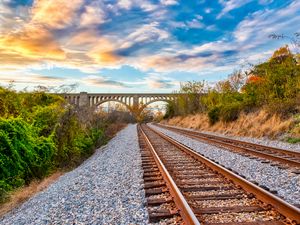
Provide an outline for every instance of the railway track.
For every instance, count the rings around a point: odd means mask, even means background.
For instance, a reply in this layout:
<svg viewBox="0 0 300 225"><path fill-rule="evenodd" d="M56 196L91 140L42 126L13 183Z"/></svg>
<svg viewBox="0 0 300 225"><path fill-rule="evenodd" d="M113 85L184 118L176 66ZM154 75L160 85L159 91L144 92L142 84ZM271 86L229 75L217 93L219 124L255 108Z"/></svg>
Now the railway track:
<svg viewBox="0 0 300 225"><path fill-rule="evenodd" d="M159 124L154 124L157 126L186 136L215 146L224 148L227 150L239 153L248 157L257 157L264 160L265 163L271 163L272 165L276 165L282 168L294 168L293 171L295 173L300 173L300 152L291 151L272 147L233 139L199 132L172 127Z"/></svg>
<svg viewBox="0 0 300 225"><path fill-rule="evenodd" d="M300 224L300 209L285 202L276 196L253 184L206 158L167 136L152 129L146 125L140 125L138 129L144 173L145 190L147 198L149 215L150 222L159 222L163 224L193 224L216 225L269 225Z"/></svg>

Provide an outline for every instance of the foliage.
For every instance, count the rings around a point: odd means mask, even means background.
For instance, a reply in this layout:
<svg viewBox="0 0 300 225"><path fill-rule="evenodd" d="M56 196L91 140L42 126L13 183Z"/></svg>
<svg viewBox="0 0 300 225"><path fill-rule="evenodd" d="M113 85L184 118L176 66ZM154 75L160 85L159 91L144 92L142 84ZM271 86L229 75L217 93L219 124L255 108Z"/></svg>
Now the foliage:
<svg viewBox="0 0 300 225"><path fill-rule="evenodd" d="M0 87L0 192L0 202L6 200L9 192L14 189L28 183L33 179L40 179L47 175L58 167L70 167L76 165L93 152L93 148L96 144L100 144L105 141L104 132L106 122L91 112L87 112L79 108L74 108L65 103L63 99L57 95L48 94L40 90L32 92L16 92L9 88Z"/></svg>
<svg viewBox="0 0 300 225"><path fill-rule="evenodd" d="M220 108L216 107L213 108L208 111L208 113L209 121L211 125L212 125L219 121L220 115Z"/></svg>
<svg viewBox="0 0 300 225"><path fill-rule="evenodd" d="M222 106L220 111L221 119L224 122L228 122L233 121L237 119L241 110L241 104L237 102L233 102L235 103L227 104Z"/></svg>
<svg viewBox="0 0 300 225"><path fill-rule="evenodd" d="M281 115L282 117L296 114L300 108L300 72L299 55L291 53L287 45L275 51L270 59L262 63L255 65L248 71L235 71L225 80L219 82L212 87L210 87L203 82L198 82L194 81L185 83L181 85L180 95L177 104L170 105L167 111L167 117L179 115L193 114L199 112L207 112L211 125L221 120L225 122L229 122L237 119L241 111L249 112L262 107L275 114Z"/></svg>
<svg viewBox="0 0 300 225"><path fill-rule="evenodd" d="M172 102L170 102L167 106L166 111L164 117L164 119L170 118L174 116L175 114L175 104Z"/></svg>
<svg viewBox="0 0 300 225"><path fill-rule="evenodd" d="M205 111L204 106L199 100L201 96L205 93L205 82L203 81L189 81L185 83L181 83L180 90L179 92L174 94L178 94L177 98L176 103L172 103L168 104L164 118L169 118L178 115L184 115L196 113L200 111Z"/></svg>
<svg viewBox="0 0 300 225"><path fill-rule="evenodd" d="M300 138L288 137L286 140L287 142L292 144L299 143L300 142Z"/></svg>

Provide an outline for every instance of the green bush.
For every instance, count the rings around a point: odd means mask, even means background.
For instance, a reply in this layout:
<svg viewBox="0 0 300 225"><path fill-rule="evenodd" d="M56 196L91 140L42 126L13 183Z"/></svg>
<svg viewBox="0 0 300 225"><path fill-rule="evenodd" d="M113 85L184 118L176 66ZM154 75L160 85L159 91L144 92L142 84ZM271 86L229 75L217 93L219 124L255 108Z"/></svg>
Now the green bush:
<svg viewBox="0 0 300 225"><path fill-rule="evenodd" d="M210 124L212 125L219 121L220 117L220 109L219 107L216 107L212 108L212 109L208 111L208 116Z"/></svg>
<svg viewBox="0 0 300 225"><path fill-rule="evenodd" d="M0 192L0 202L5 201L10 194L8 193L16 188L28 183L33 179L39 179L44 177L57 168L62 167L70 167L78 165L84 159L93 153L93 149L97 143L102 143L105 141L104 128L104 121L96 116L90 111L81 111L80 109L69 107L60 96L38 92L25 93L22 92L18 93L12 90L0 87Z"/></svg>
<svg viewBox="0 0 300 225"><path fill-rule="evenodd" d="M163 118L166 119L173 117L175 114L175 109L174 104L170 103L167 105L166 112Z"/></svg>
<svg viewBox="0 0 300 225"><path fill-rule="evenodd" d="M287 140L286 141L289 143L293 144L300 143L300 138L290 137L289 137L285 139Z"/></svg>
<svg viewBox="0 0 300 225"><path fill-rule="evenodd" d="M13 118L9 119L0 119L0 171L1 190L5 192L17 187L24 185L34 178L41 178L49 173L52 163L52 156L54 155L56 148L52 138L39 137L35 128L20 118Z"/></svg>
<svg viewBox="0 0 300 225"><path fill-rule="evenodd" d="M220 112L221 120L224 122L229 122L233 121L237 119L241 110L241 104L239 103L229 103L227 104L222 106Z"/></svg>

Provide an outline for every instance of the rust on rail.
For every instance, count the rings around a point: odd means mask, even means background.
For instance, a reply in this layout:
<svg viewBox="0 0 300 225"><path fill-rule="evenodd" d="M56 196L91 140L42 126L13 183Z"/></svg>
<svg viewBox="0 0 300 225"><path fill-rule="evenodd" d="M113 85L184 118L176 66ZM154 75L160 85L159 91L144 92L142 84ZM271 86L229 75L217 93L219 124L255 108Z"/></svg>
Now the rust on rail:
<svg viewBox="0 0 300 225"><path fill-rule="evenodd" d="M222 213L257 212L274 209L280 214L284 216L288 222L278 218L270 221L236 222L222 223L226 224L296 224L300 223L300 209L286 202L278 197L255 185L225 168L206 158L171 138L145 125L142 129L146 129L148 133L143 132L144 137L147 138L147 142L158 157L162 154L163 159L159 161L165 170L170 169L172 173L169 173L170 178L174 176L176 184L187 200L186 201L198 219L206 224L205 219L201 215L221 215ZM197 201L218 201L234 199L237 201L245 199L245 194L247 199L251 199L255 202L256 201L251 195L255 196L257 200L263 202L262 206L258 205L230 206L226 207L217 205L215 207L199 207ZM184 152L184 154L189 155L190 159L183 157L181 162L180 153L178 151ZM243 189L239 190L238 188L233 189L231 184L227 182L229 181ZM220 175L215 175L210 172L203 172L211 170ZM213 194L203 196L204 192ZM209 185L203 185L206 179ZM228 193L228 189L237 193ZM167 163L167 168L161 163ZM187 196L187 193L193 193L193 195ZM221 224L217 223L209 222L209 224ZM173 154L178 155L177 159ZM154 150L159 148L162 150ZM200 164L196 164L197 160ZM223 178L223 181L218 180ZM167 160L169 156L171 159ZM270 205L271 209L267 207Z"/></svg>
<svg viewBox="0 0 300 225"><path fill-rule="evenodd" d="M224 147L230 151L239 152L243 154L249 154L265 159L280 163L286 165L290 167L295 167L298 169L300 169L300 152L290 151L285 149L281 149L257 144L233 139L214 135L210 135L199 132L177 128L163 125L159 124L155 124L155 125L165 129L179 133L191 138L205 142L214 145L218 147Z"/></svg>
<svg viewBox="0 0 300 225"><path fill-rule="evenodd" d="M177 186L162 162L156 152L148 138L142 129L139 126L139 129L142 134L144 139L145 139L148 146L161 173L167 185L176 205L179 209L180 210L180 214L187 225L200 225L200 224L190 207L187 203L185 199Z"/></svg>

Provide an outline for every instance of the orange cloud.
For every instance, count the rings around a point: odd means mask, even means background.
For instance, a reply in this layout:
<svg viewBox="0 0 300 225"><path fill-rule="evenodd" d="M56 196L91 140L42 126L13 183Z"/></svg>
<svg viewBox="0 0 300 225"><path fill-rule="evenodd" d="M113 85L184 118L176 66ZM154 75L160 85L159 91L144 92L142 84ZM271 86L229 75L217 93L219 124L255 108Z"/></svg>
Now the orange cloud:
<svg viewBox="0 0 300 225"><path fill-rule="evenodd" d="M74 34L67 43L67 46L80 46L90 44L95 44L99 40L99 36L96 32L95 30L86 30Z"/></svg>
<svg viewBox="0 0 300 225"><path fill-rule="evenodd" d="M83 3L83 0L73 0L69 1L61 0L36 0L32 8L32 23L42 24L52 28L61 29L72 23L73 19L75 16L77 11Z"/></svg>
<svg viewBox="0 0 300 225"><path fill-rule="evenodd" d="M110 65L115 64L121 61L123 59L112 52L117 48L112 43L107 40L103 38L99 40L95 48L90 51L87 55L91 58L99 65Z"/></svg>
<svg viewBox="0 0 300 225"><path fill-rule="evenodd" d="M23 30L16 33L12 33L4 36L0 36L0 50L2 50L2 54L10 55L15 58L16 58L18 54L21 59L23 57L31 59L37 59L41 60L46 59L50 59L61 60L65 58L65 52L60 48L59 43L57 43L51 33L47 30L40 26L26 26Z"/></svg>
<svg viewBox="0 0 300 225"><path fill-rule="evenodd" d="M91 53L90 56L92 56L92 57L96 62L100 64L105 63L114 63L119 61L120 59L121 58L115 55L111 52L94 52L96 53Z"/></svg>

